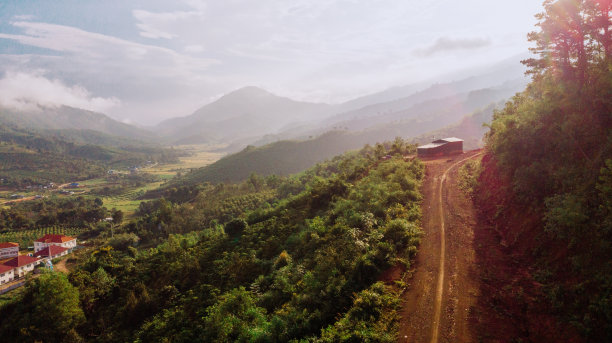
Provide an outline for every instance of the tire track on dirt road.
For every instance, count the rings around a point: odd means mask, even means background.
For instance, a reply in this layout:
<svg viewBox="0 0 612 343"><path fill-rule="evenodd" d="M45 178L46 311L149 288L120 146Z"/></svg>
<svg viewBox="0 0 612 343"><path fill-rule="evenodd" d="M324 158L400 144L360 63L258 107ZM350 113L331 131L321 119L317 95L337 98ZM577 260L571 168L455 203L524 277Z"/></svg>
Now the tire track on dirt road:
<svg viewBox="0 0 612 343"><path fill-rule="evenodd" d="M416 271L410 282L410 286L403 298L402 319L400 323L399 342L468 342L472 341L468 324L469 310L474 304L477 279L472 271L474 252L472 244L474 219L473 209L469 200L456 186L457 168L468 160L478 157L479 152L469 152L451 159L446 158L426 161L426 177L423 187L424 198L422 207L424 236L416 260Z"/></svg>

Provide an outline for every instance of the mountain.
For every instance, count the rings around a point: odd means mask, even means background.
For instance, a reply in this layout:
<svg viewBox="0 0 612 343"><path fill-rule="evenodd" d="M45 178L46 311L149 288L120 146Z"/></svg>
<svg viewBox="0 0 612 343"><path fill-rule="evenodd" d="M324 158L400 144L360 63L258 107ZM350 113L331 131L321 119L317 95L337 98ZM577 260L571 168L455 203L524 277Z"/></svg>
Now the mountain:
<svg viewBox="0 0 612 343"><path fill-rule="evenodd" d="M350 133L338 131L332 131L324 134L316 138L302 141L279 141L260 147L249 146L239 152L225 157L210 165L197 169L172 181L168 187L200 184L206 182L218 183L223 182L234 182L244 180L252 173L263 175L286 175L302 171L326 159L353 149L361 148L363 144Z"/></svg>
<svg viewBox="0 0 612 343"><path fill-rule="evenodd" d="M23 129L46 130L89 130L99 132L103 134L150 142L154 141L152 133L136 127L123 123L117 121L101 113L94 112L66 106L54 107L39 106L35 109L29 110L21 110L10 108L0 107L0 125L22 128Z"/></svg>
<svg viewBox="0 0 612 343"><path fill-rule="evenodd" d="M515 87L506 88L478 90L464 94L460 97L451 97L440 100L427 101L401 113L392 113L379 125L360 130L334 130L312 138L297 140L282 140L269 143L258 147L250 146L236 153L229 155L210 165L195 170L171 182L168 187L191 185L207 182L234 182L244 180L252 173L263 175L286 175L304 170L319 162L349 150L357 149L367 144L373 145L379 142L389 141L397 137L408 139L414 143L424 143L430 141L432 137L457 136L465 140L465 149L481 148L481 139L486 129L482 124L490 122L495 108L500 105L502 100L514 94ZM409 120L389 120L394 114L399 118L410 113ZM348 120L345 124L354 129L362 124L358 121L352 123Z"/></svg>
<svg viewBox="0 0 612 343"><path fill-rule="evenodd" d="M428 80L405 85L392 87L382 91L366 95L346 102L338 106L338 114L366 108L372 105L377 105L390 102L392 108L397 109L406 106L394 101L405 98L409 101L408 105L440 97L448 96L456 92L465 92L481 88L488 88L502 83L506 81L521 78L525 71L525 67L518 61L528 58L529 54L520 54L489 65L442 75ZM375 106L371 108L377 110Z"/></svg>
<svg viewBox="0 0 612 343"><path fill-rule="evenodd" d="M437 102L457 102L466 100L467 96L477 91L484 91L488 89L493 91L508 90L515 92L522 90L528 82L523 78L519 76L509 80L499 80L493 74L480 77L473 77L459 81L441 84L435 84L422 91L420 91L409 96L391 101L370 105L359 109L336 115L326 120L324 124L328 126L333 125L342 125L341 123L358 120L368 120L365 118L376 118L377 121L384 120L405 119L412 113L418 114L421 110L418 105L431 106L443 106ZM405 114L401 114L403 110Z"/></svg>
<svg viewBox="0 0 612 343"><path fill-rule="evenodd" d="M169 119L161 123L154 130L166 137L173 143L207 143L230 142L249 137L257 137L277 131L290 123L316 121L325 117L333 111L333 107L329 105L296 101L283 97L277 96L257 87L245 87L228 94L214 102L203 107L186 117Z"/></svg>
<svg viewBox="0 0 612 343"><path fill-rule="evenodd" d="M463 145L464 150L470 150L482 148L483 144L483 136L488 131L488 127L484 124L490 124L495 109L500 107L504 104L498 103L498 105L492 104L484 108L464 117L458 122L437 130L431 131L415 137L410 141L420 144L425 144L437 139L444 137L461 137L464 141Z"/></svg>
<svg viewBox="0 0 612 343"><path fill-rule="evenodd" d="M495 87L475 90L467 92L457 92L445 97L424 101L410 106L402 110L392 111L370 115L365 110L353 111L356 117L342 116L343 121L338 121L328 126L322 126L317 128L303 127L286 131L276 135L265 136L251 144L258 146L268 144L278 140L305 139L315 137L326 131L340 129L351 133L352 139L362 145L391 140L398 136L407 139L426 134L432 131L443 129L460 121L474 112L506 100L524 88L524 83L521 78ZM410 97L393 102L407 104L414 100ZM472 142L474 147L478 146L479 136ZM379 105L391 108L389 103ZM437 94L447 94L446 91L441 91ZM474 131L469 131L471 136Z"/></svg>
<svg viewBox="0 0 612 343"><path fill-rule="evenodd" d="M424 87L422 83L393 88L349 101L334 107L336 114L314 124L303 123L289 126L275 134L269 134L249 143L258 146L280 140L303 139L317 136L327 131L340 129L362 134L367 133L371 138L363 142L382 141L399 136L407 138L446 127L460 120L474 111L493 103L508 99L517 92L524 90L528 80L524 75L525 69L515 57L476 71L465 71L444 78L457 78L453 81L439 82ZM237 146L231 146L229 151L237 151Z"/></svg>

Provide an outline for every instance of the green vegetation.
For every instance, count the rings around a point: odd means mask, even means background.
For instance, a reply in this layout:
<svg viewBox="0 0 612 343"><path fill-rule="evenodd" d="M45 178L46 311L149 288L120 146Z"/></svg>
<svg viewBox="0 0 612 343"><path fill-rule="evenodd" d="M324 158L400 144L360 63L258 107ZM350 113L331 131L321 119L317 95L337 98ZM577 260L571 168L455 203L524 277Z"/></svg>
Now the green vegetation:
<svg viewBox="0 0 612 343"><path fill-rule="evenodd" d="M62 183L95 178L104 175L108 169L138 166L148 161L164 163L177 161L181 152L171 149L164 149L156 147L147 147L143 145L108 146L85 144L78 141L66 140L63 135L51 134L47 132L0 126L0 158L3 162L0 166L0 185L18 187L30 185L45 184L49 182Z"/></svg>
<svg viewBox="0 0 612 343"><path fill-rule="evenodd" d="M542 220L536 229L536 242L526 242L536 260L532 267L536 269L537 281L541 283L551 308L564 321L572 325L587 341L598 342L612 341L612 229L611 176L612 160L612 64L609 14L612 6L609 1L587 0L578 1L548 0L544 2L545 12L538 16L540 31L531 33L529 37L535 44L535 58L524 61L533 77L533 82L495 115L487 141L487 146L504 176L510 180L514 204ZM495 185L487 185L489 189L482 189L482 196L486 196Z"/></svg>
<svg viewBox="0 0 612 343"><path fill-rule="evenodd" d="M353 134L341 131L331 131L313 139L302 141L281 141L260 147L248 146L241 152L227 156L207 166L195 170L171 181L166 188L171 187L191 186L207 182L214 183L243 181L253 173L264 176L274 175L283 176L302 171L326 159L350 150L357 149L371 139L363 139ZM386 148L391 149L392 143L387 143Z"/></svg>
<svg viewBox="0 0 612 343"><path fill-rule="evenodd" d="M356 149L363 144L355 142L350 134L334 131L321 135L315 139L302 141L281 141L260 147L249 146L240 152L223 158L212 164L194 171L172 181L171 185L192 185L204 182L234 182L244 180L253 172L263 176L272 175L287 175L304 170L326 159L352 149Z"/></svg>
<svg viewBox="0 0 612 343"><path fill-rule="evenodd" d="M3 319L0 334L4 340L8 337L15 337L22 342L78 342L80 338L79 334L75 331L76 327L83 323L85 319L83 312L79 305L79 291L68 280L63 273L46 273L29 282L22 296L26 301L18 301L10 303L1 309ZM4 316L7 312L19 313L18 315Z"/></svg>
<svg viewBox="0 0 612 343"><path fill-rule="evenodd" d="M33 241L47 234L59 234L76 237L89 229L83 228L74 228L52 227L48 227L44 228L15 231L6 231L0 232L0 242L12 242L20 244L20 249L25 249L29 246L33 246Z"/></svg>
<svg viewBox="0 0 612 343"><path fill-rule="evenodd" d="M86 227L105 218L108 212L100 199L93 199L81 197L68 198L52 197L37 200L17 203L10 207L5 209L0 209L0 227L2 227L2 231L11 230L17 231L22 230L36 229L40 227L49 227L53 226L68 227Z"/></svg>
<svg viewBox="0 0 612 343"><path fill-rule="evenodd" d="M464 165L459 168L458 175L458 185L460 189L461 189L469 195L472 196L474 193L478 183L478 178L480 174L481 170L481 165L480 160L468 160Z"/></svg>
<svg viewBox="0 0 612 343"><path fill-rule="evenodd" d="M378 282L380 273L397 264L409 267L420 237L420 184L424 174L424 167L418 160L405 162L402 155L414 152L414 147L397 140L392 144L368 147L319 164L303 173L288 177L250 175L245 181L235 184L199 185L196 193L186 187L174 190L176 198L186 199L179 193L185 191L195 198L175 203L162 199L142 203L134 217L122 226L116 227L108 245L86 254L70 274L71 297L79 297L78 308L85 314L85 323L80 322L77 309L65 326L53 328L71 336L98 342L191 342L195 341L240 342L306 341L319 342L352 342L357 341L396 342L398 295L391 287ZM53 326L55 322L39 323L37 330L29 329L25 322L2 322L0 328L3 339L10 342L38 335ZM0 308L2 318L17 317L18 310L35 306L43 292L36 286L22 296ZM386 153L396 156L386 162L379 159ZM30 336L20 336L20 330L26 330ZM50 333L46 340L53 342L55 337Z"/></svg>

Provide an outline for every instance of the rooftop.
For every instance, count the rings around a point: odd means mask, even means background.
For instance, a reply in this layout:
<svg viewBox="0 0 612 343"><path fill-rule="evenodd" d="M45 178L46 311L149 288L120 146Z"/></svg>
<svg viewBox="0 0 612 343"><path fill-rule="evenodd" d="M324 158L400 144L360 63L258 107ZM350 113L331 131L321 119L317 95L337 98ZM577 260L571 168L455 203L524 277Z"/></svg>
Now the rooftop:
<svg viewBox="0 0 612 343"><path fill-rule="evenodd" d="M0 249L7 248L19 247L19 245L18 243L8 242L1 242L0 245Z"/></svg>
<svg viewBox="0 0 612 343"><path fill-rule="evenodd" d="M8 266L4 265L1 265L0 263L0 273L4 273L9 271L13 269L15 268L13 267Z"/></svg>
<svg viewBox="0 0 612 343"><path fill-rule="evenodd" d="M418 149L425 149L434 148L448 143L446 142L442 142L438 143L430 143L425 145L419 146L418 145Z"/></svg>
<svg viewBox="0 0 612 343"><path fill-rule="evenodd" d="M36 242L47 243L64 243L76 239L73 237L63 235L53 234L47 234L42 237L36 240Z"/></svg>
<svg viewBox="0 0 612 343"><path fill-rule="evenodd" d="M418 146L418 149L428 149L433 148L444 145L445 144L453 142L463 142L463 140L459 138L453 137L449 137L447 138L439 139L434 141L431 143L420 146Z"/></svg>
<svg viewBox="0 0 612 343"><path fill-rule="evenodd" d="M61 247L53 245L50 246L45 248L39 251L34 254L35 257L48 257L57 255L69 249L67 248Z"/></svg>
<svg viewBox="0 0 612 343"><path fill-rule="evenodd" d="M28 264L33 263L38 261L38 258L33 257L25 255L21 255L17 257L12 258L3 264L3 265L15 268L16 267L20 267Z"/></svg>
<svg viewBox="0 0 612 343"><path fill-rule="evenodd" d="M447 137L449 138L445 138L433 141L433 143L439 143L458 142L462 142L463 140L459 138L455 137Z"/></svg>

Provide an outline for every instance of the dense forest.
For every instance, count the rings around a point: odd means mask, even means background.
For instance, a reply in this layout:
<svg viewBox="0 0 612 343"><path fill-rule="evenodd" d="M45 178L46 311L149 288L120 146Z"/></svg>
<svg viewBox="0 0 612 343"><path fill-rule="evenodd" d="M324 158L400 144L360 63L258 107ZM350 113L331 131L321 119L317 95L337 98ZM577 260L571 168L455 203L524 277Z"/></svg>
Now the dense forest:
<svg viewBox="0 0 612 343"><path fill-rule="evenodd" d="M538 306L525 299L545 299L547 308L541 311L554 314L568 333L567 340L574 335L591 342L612 341L612 157L612 70L610 24L611 2L602 0L554 1L546 0L544 4L545 12L537 16L539 30L529 35L535 57L524 61L534 79L525 91L517 95L501 110L496 112L486 142L489 153L484 159L477 200L484 216L501 232L502 238L509 245L508 252L531 277L531 283L526 286L517 284L518 275L513 275L503 287L506 296L499 293L498 300L513 294L513 299L506 299L506 305L525 302L518 320L523 321L521 337L536 337L530 327L546 324L535 316Z"/></svg>
<svg viewBox="0 0 612 343"><path fill-rule="evenodd" d="M46 274L29 283L20 297L0 308L0 334L4 341L32 342L42 340L50 342L70 341L115 342L182 342L205 341L228 342L315 341L319 342L360 341L395 342L398 298L397 288L379 282L380 273L397 264L409 267L420 237L420 185L425 172L421 161L404 161L403 155L414 152L414 147L398 139L387 146L368 147L319 164L303 173L288 177L261 177L254 174L245 181L237 184L206 185L191 201L177 203L162 199L142 203L134 218L115 230L108 243L86 254L68 277L54 273ZM382 153L396 156L386 162L378 159Z"/></svg>

